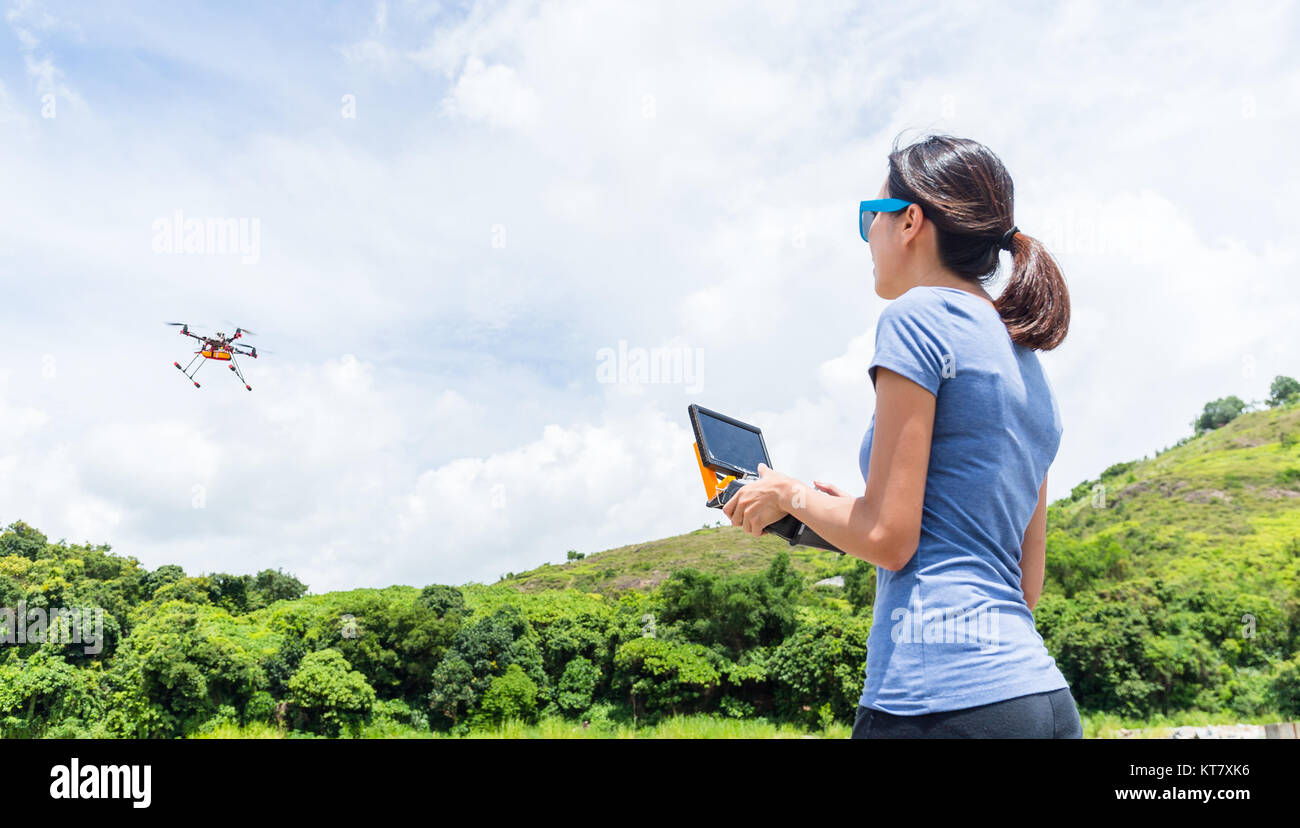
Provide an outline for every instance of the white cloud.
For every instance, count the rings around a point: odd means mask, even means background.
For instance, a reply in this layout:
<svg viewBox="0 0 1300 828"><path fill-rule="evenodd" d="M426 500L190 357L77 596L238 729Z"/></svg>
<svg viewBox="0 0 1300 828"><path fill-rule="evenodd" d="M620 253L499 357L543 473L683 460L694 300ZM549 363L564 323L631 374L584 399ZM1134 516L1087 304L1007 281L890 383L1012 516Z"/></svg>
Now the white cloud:
<svg viewBox="0 0 1300 828"><path fill-rule="evenodd" d="M1050 481L1053 498L1108 465L1176 442L1205 401L1228 393L1260 398L1275 373L1297 374L1294 220L1283 201L1296 183L1288 138L1298 118L1293 4L1261 4L1249 16L1214 3L1104 15L1085 2L998 19L958 2L918 11L845 2L802 6L497 2L456 9L395 3L309 20L269 45L245 33L250 20L210 19L202 36L162 15L105 16L88 6L73 23L21 2L6 17L25 59L0 79L0 123L26 126L0 131L0 242L7 251L0 316L0 425L11 438L0 450L0 520L26 519L51 535L105 542L154 566L175 561L191 571L287 569L317 588L486 579L585 551L683 532L721 517L704 509L684 412L692 400L762 424L781 469L857 489L857 451L874 402L867 373L881 301L872 292L870 253L856 233L855 202L877 191L894 134L933 128L982 139L1006 161L1017 185L1016 222L1060 259L1074 300L1071 337L1044 357L1068 431ZM193 315L210 324L234 317L260 331L264 357L244 365L254 392L209 366L193 390L168 365L186 351L158 322ZM263 249L255 267L214 256L159 256L150 249L150 221L179 208L194 216L258 216ZM620 344L702 354L701 384L599 383L595 354ZM40 122L25 100L47 85L75 86L106 120ZM171 74L144 78L103 55L133 49ZM339 95L356 92L357 118L339 118Z"/></svg>
<svg viewBox="0 0 1300 828"><path fill-rule="evenodd" d="M497 126L524 129L533 127L537 124L543 104L536 92L527 86L512 67L498 64L487 65L477 57L470 57L447 98L442 102L443 110L451 117L482 122Z"/></svg>

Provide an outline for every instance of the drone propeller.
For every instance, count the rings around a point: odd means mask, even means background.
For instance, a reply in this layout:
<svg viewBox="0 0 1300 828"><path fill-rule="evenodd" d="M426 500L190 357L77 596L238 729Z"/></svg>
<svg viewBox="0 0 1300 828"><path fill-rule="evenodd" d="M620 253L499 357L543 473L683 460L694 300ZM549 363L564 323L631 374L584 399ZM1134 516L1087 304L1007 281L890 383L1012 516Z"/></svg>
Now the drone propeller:
<svg viewBox="0 0 1300 828"><path fill-rule="evenodd" d="M236 336L241 335L256 336L256 333L246 328L238 326L234 323L228 320L222 320L225 324L234 328Z"/></svg>

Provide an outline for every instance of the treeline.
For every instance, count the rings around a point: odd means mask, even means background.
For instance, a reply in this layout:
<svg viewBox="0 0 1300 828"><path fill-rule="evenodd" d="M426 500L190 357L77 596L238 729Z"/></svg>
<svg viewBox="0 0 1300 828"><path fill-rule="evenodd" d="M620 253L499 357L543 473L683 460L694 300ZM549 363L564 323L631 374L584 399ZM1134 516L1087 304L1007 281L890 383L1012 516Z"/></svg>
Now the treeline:
<svg viewBox="0 0 1300 828"><path fill-rule="evenodd" d="M761 716L811 727L852 722L863 683L875 570L859 561L845 562L845 588L810 587L780 552L763 573L724 576L683 569L648 593L629 591L608 595L563 590L522 593L506 585L395 587L311 595L295 577L271 569L252 576L188 575L173 565L151 571L105 547L51 542L21 521L0 533L0 607L102 607L103 649L52 639L0 645L0 735L8 737L171 737L201 733L223 724L272 724L303 734L351 735L377 723L421 731L463 732L512 719L564 716L579 722L599 717L648 723L672 714L705 713L741 718ZM1183 710L1300 713L1300 661L1296 659L1298 615L1293 571L1285 602L1237 591L1229 579L1209 579L1197 589L1139 575L1129 567L1153 539L1141 536L1084 545L1056 534L1049 552L1049 585L1036 610L1039 628L1084 709L1136 715Z"/></svg>

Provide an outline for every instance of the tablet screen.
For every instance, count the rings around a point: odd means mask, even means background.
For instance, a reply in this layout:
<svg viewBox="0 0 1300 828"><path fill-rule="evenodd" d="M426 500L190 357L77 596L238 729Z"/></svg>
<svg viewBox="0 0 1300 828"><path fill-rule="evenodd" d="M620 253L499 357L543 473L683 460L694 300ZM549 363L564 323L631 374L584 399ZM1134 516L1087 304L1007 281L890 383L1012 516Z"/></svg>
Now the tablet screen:
<svg viewBox="0 0 1300 828"><path fill-rule="evenodd" d="M697 408L696 417L704 449L713 460L730 466L756 477L758 463L770 464L760 432L757 428L734 423Z"/></svg>

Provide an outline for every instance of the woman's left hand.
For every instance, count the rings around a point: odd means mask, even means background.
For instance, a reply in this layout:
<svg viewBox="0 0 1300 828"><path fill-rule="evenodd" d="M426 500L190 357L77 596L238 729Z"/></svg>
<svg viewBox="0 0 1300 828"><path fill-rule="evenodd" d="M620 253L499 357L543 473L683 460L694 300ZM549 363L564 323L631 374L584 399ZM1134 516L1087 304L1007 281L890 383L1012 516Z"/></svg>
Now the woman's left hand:
<svg viewBox="0 0 1300 828"><path fill-rule="evenodd" d="M746 533L759 538L764 529L788 513L782 504L790 502L793 493L800 484L793 478L775 471L760 463L757 470L760 478L746 484L724 505L723 510L734 526L743 526Z"/></svg>

